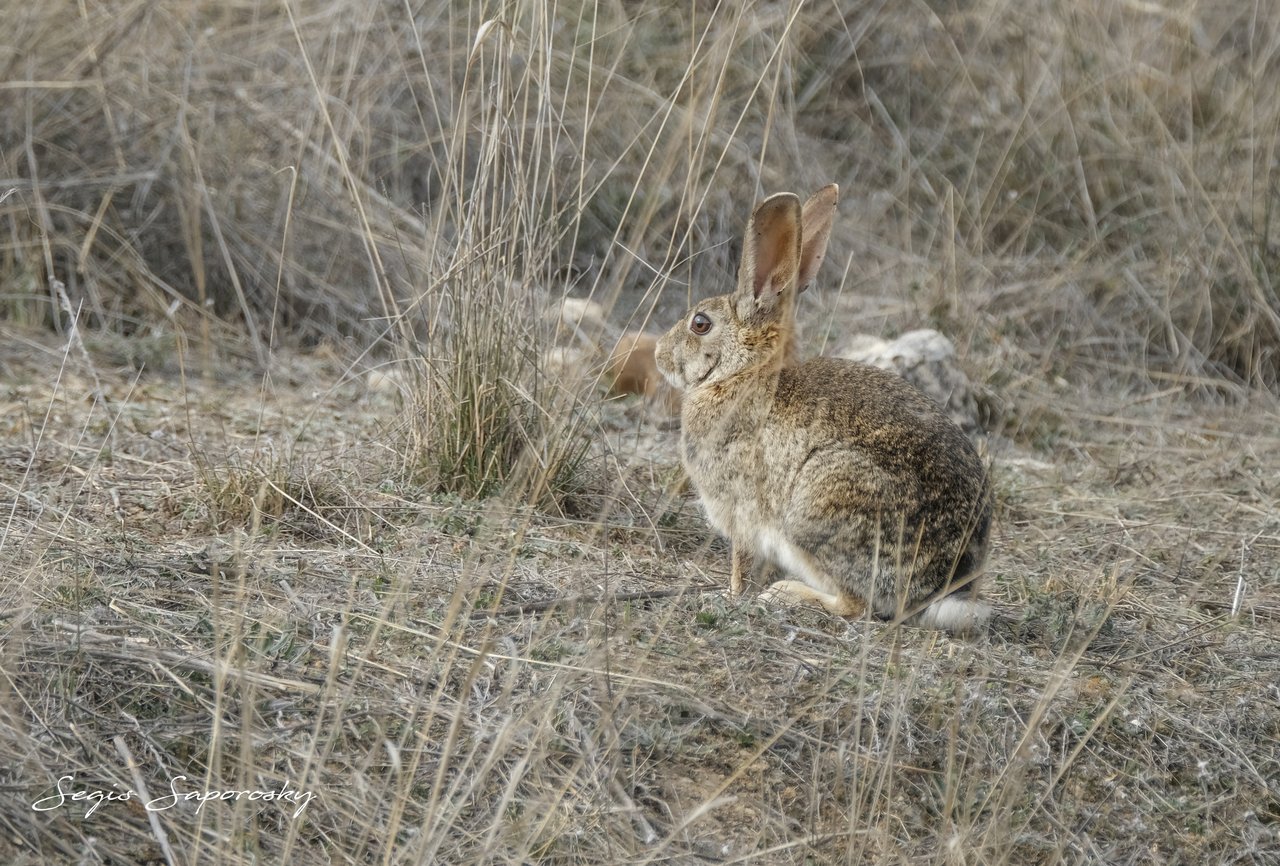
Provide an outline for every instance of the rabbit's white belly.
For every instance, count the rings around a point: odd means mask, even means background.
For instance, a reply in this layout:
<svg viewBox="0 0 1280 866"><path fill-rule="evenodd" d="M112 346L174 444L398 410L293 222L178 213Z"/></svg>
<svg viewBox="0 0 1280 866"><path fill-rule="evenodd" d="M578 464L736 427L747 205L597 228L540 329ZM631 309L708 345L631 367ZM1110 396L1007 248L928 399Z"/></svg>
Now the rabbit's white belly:
<svg viewBox="0 0 1280 866"><path fill-rule="evenodd" d="M796 579L824 593L840 594L840 587L820 569L810 556L794 544L776 524L777 516L760 512L758 498L752 494L754 488L747 489L743 476L724 475L701 485L704 507L709 521L718 531L749 552L758 560L772 562Z"/></svg>
<svg viewBox="0 0 1280 866"><path fill-rule="evenodd" d="M702 464L695 454L686 453L685 465L699 492L709 523L737 546L752 554L758 561L774 563L792 577L824 593L838 596L843 590L818 565L811 556L793 543L781 527L782 514L793 479L784 477L766 478L762 485L760 479L739 467L769 467L756 442L736 444L726 435L718 440L717 459L709 465ZM762 496L761 487L773 494Z"/></svg>

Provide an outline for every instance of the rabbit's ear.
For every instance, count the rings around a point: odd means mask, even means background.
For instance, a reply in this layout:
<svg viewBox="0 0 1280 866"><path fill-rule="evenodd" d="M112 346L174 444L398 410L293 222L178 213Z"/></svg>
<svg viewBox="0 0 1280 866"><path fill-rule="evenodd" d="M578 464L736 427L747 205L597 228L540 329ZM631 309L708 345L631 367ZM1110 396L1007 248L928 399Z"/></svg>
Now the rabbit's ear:
<svg viewBox="0 0 1280 866"><path fill-rule="evenodd" d="M802 242L797 290L802 293L814 280L825 256L836 208L839 192L838 186L832 183L815 192L802 207Z"/></svg>
<svg viewBox="0 0 1280 866"><path fill-rule="evenodd" d="M800 258L801 226L801 209L798 197L790 193L778 193L768 198L755 209L747 228L734 303L739 318L745 318L757 311L773 310L783 292L794 289Z"/></svg>

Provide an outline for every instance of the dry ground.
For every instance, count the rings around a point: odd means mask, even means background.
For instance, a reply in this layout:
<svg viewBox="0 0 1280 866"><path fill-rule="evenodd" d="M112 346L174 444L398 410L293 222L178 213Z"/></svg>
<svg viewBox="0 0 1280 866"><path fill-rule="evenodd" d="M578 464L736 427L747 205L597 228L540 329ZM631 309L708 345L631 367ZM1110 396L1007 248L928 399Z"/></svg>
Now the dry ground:
<svg viewBox="0 0 1280 866"><path fill-rule="evenodd" d="M113 344L91 345L92 365L44 334L3 326L0 366L3 604L0 741L4 754L0 860L11 863L287 862L1274 863L1280 855L1280 443L1274 402L1195 400L1175 391L1132 401L1026 377L1001 396L1019 436L991 439L1000 501L989 592L1001 616L972 642L725 598L726 558L677 481L673 432L657 430L634 404L605 407L591 518L560 518L425 494L399 479L400 409L392 396L372 394L326 352L279 357L266 383L232 360L205 376L170 362L138 375ZM77 789L169 795L171 780L184 792L292 787L316 794L304 811L241 800L147 812L136 801L31 809L66 774Z"/></svg>

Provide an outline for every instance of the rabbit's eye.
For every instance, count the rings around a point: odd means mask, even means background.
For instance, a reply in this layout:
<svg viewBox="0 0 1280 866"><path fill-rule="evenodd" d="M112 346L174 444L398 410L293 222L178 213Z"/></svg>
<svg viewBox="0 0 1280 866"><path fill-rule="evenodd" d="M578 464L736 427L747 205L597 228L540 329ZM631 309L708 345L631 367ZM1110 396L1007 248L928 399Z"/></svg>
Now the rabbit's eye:
<svg viewBox="0 0 1280 866"><path fill-rule="evenodd" d="M690 329L693 334L700 336L706 335L711 329L712 325L711 319L703 313L695 313L690 322Z"/></svg>

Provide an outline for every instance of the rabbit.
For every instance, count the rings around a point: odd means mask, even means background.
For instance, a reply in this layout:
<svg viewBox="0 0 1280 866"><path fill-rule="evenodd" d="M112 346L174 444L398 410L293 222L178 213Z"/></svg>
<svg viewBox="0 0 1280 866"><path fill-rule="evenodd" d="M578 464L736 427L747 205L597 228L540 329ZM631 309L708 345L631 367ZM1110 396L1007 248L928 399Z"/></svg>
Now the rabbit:
<svg viewBox="0 0 1280 866"><path fill-rule="evenodd" d="M917 623L961 634L979 628L991 613L976 595L986 554L992 507L986 466L967 437L934 402L893 373L848 360L825 358L795 363L793 309L798 292L813 279L825 254L839 190L833 183L819 191L802 207L794 193L774 194L757 206L748 223L736 291L700 302L657 342L655 363L670 383L683 390L680 449L683 463L713 526L731 542L730 593L741 594L745 572L755 563L776 566L791 577L774 583L761 596L765 601L816 602L835 615Z"/></svg>

